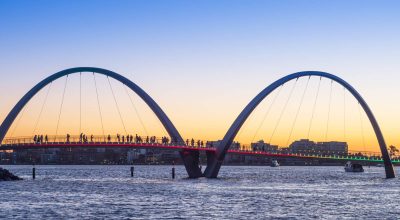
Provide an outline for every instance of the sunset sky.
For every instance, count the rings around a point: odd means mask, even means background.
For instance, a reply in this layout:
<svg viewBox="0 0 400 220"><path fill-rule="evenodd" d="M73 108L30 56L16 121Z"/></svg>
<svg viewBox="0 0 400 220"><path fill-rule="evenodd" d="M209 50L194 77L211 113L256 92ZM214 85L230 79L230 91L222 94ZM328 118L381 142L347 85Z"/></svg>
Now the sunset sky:
<svg viewBox="0 0 400 220"><path fill-rule="evenodd" d="M310 0L250 1L238 0L216 1L68 1L36 1L0 0L0 122L4 118L21 97L38 82L51 74L67 68L82 66L100 67L120 73L139 85L156 101L171 119L184 138L197 138L207 140L221 139L241 110L263 89L276 80L290 73L307 70L325 71L339 76L347 81L359 91L371 108L380 124L388 145L400 145L400 1L359 0L315 1ZM352 96L337 84L322 79L313 119L310 127L313 106L320 78L312 77L285 84L280 92L276 91L258 107L236 139L244 143L261 140L284 146L294 140L307 137L307 131L311 130L309 138L318 141L332 140L347 141L353 149L378 151L376 138L366 117ZM52 84L41 118L37 119L49 88L44 89L29 103L17 127L10 129L8 136L28 136L34 133L55 134L62 94L66 80L62 78ZM114 80L110 80L128 133L165 135L161 125L141 100ZM79 86L80 78L78 73L68 78L58 134L79 134ZM89 134L102 132L92 74L82 74L82 131ZM107 80L104 76L96 75L106 133L125 133ZM128 97L132 98L145 127L141 123ZM289 97L292 87L294 93ZM305 99L301 102L303 91Z"/></svg>

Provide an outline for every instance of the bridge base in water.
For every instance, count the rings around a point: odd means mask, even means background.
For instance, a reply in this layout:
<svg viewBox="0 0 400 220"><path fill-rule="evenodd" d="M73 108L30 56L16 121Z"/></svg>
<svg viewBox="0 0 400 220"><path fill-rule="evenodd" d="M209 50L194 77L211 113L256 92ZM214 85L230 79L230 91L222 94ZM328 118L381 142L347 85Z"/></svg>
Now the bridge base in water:
<svg viewBox="0 0 400 220"><path fill-rule="evenodd" d="M386 177L386 178L390 179L388 178L394 178L396 177L393 165L389 160L389 163L385 162L384 162Z"/></svg>
<svg viewBox="0 0 400 220"><path fill-rule="evenodd" d="M180 151L180 154L187 172L190 179L191 178L199 178L204 176L199 165L199 158L200 154L199 151L193 150L189 150L185 149L185 150Z"/></svg>
<svg viewBox="0 0 400 220"><path fill-rule="evenodd" d="M215 154L215 152L212 152L208 151L207 154L207 165L204 175L207 178L217 178L218 174L223 162L223 160L221 161L217 160Z"/></svg>

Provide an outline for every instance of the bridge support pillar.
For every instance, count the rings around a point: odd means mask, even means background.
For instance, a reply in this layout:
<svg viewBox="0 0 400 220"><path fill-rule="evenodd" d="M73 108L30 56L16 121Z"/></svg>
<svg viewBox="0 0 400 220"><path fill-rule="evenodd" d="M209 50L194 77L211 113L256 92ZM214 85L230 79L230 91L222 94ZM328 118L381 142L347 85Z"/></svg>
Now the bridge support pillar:
<svg viewBox="0 0 400 220"><path fill-rule="evenodd" d="M394 178L396 177L395 174L394 168L392 163L389 158L389 161L385 161L384 163L385 167L386 178Z"/></svg>
<svg viewBox="0 0 400 220"><path fill-rule="evenodd" d="M187 149L180 151L180 154L187 172L189 176L189 178L197 178L202 177L204 176L200 168L199 163L199 158L200 154L199 151L193 150L185 150Z"/></svg>
<svg viewBox="0 0 400 220"><path fill-rule="evenodd" d="M207 166L204 172L204 176L207 178L217 178L221 165L222 167L223 160L217 160L215 152L209 151L207 151Z"/></svg>

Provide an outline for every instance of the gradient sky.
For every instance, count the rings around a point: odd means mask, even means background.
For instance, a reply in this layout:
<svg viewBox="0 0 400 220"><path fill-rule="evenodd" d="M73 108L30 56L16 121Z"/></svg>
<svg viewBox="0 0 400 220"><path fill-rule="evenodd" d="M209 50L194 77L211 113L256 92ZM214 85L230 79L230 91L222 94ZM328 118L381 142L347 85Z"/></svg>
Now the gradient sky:
<svg viewBox="0 0 400 220"><path fill-rule="evenodd" d="M71 1L13 1L0 0L0 120L2 121L19 98L40 80L53 73L67 68L81 66L94 66L113 70L131 79L151 95L165 111L185 138L221 139L238 114L255 95L272 82L290 73L306 70L326 71L340 76L354 86L366 100L378 119L388 144L400 145L400 40L400 1L359 0L315 1L284 0L274 1L163 1ZM338 117L333 116L329 139L346 139L354 146L361 146L356 102L351 110L351 99L348 95L347 125L356 127L343 133L340 99L341 88L333 88L337 103L332 105ZM283 132L277 132L275 142L284 145L287 140L287 129L291 123L297 105L295 101L288 111L294 113L284 119L286 125L280 128ZM292 139L304 136L309 116L305 113L298 121ZM259 122L255 113L242 133L248 133L243 142L251 140ZM73 122L76 128L77 111L67 110L63 115L62 134L68 131L66 124ZM93 89L88 83L85 115L92 116L96 114L96 104L89 94ZM114 110L114 119L109 119L108 128L112 131L121 127L112 104L103 103L106 113ZM36 97L36 108L27 111L26 122L33 124L43 96L43 92ZM324 141L326 115L315 126L316 133L313 139ZM162 129L152 124L157 122L144 106L139 108L145 116L149 127L157 132ZM365 137L368 146L376 145L371 128L364 117ZM305 109L310 106L316 85L314 80L306 97ZM58 113L59 104L56 91L48 108ZM18 135L30 135L31 128L24 124ZM69 91L76 92L77 78L71 77L72 83ZM259 109L261 117L268 107L268 99ZM43 122L42 129L51 131L55 126ZM270 120L279 118L279 107L275 108L276 113L271 113ZM124 111L123 115L133 122L133 112ZM60 80L55 87L57 91L62 90L64 80ZM101 77L103 89L105 95L108 84ZM117 82L113 83L122 96L123 92ZM86 124L99 123L94 119L87 119ZM266 133L271 133L271 126L266 122ZM268 141L270 134L256 138ZM301 85L305 85L306 79L301 82L297 94L301 94ZM323 88L329 91L329 80ZM119 102L127 104L126 97ZM322 115L327 113L321 106ZM291 90L288 84L285 91ZM325 94L325 102L329 95Z"/></svg>

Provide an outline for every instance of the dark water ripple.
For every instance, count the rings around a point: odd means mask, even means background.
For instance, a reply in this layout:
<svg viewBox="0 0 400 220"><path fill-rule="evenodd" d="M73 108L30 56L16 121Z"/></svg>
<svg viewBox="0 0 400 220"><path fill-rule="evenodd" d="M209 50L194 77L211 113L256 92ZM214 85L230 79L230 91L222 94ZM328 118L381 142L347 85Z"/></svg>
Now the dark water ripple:
<svg viewBox="0 0 400 220"><path fill-rule="evenodd" d="M19 182L0 182L0 218L13 219L271 219L394 219L400 219L400 179L384 180L383 168L367 168L364 174L345 173L342 167L222 167L221 178L213 180L203 178L194 180L186 179L184 167L177 167L178 178L174 180L170 179L171 166L135 166L135 178L130 177L129 166L37 166L37 180L31 180L31 166L3 166L26 179Z"/></svg>

